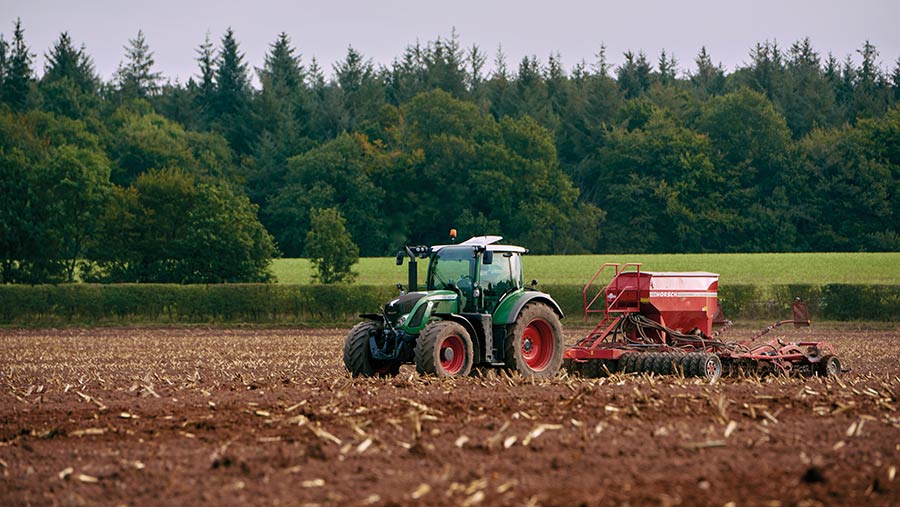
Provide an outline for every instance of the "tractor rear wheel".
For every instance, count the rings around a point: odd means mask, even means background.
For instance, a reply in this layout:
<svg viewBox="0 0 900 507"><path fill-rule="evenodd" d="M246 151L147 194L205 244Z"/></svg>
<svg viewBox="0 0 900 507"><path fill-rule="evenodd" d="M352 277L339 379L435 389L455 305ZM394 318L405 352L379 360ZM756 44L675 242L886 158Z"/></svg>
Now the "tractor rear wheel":
<svg viewBox="0 0 900 507"><path fill-rule="evenodd" d="M521 311L514 325L508 328L505 347L505 362L507 367L516 370L524 375L542 378L547 378L556 375L563 361L564 349L564 339L558 315L549 306L539 303L528 303Z"/></svg>
<svg viewBox="0 0 900 507"><path fill-rule="evenodd" d="M474 360L474 349L471 337L464 327L457 322L449 321L437 321L427 325L417 338L415 350L415 362L417 371L422 374L429 374L441 377L448 377L467 376L471 371Z"/></svg>
<svg viewBox="0 0 900 507"><path fill-rule="evenodd" d="M383 326L380 322L366 321L356 325L348 332L343 349L343 357L345 366L352 377L392 376L399 373L400 362L373 359L370 347L370 337L377 337L382 332Z"/></svg>

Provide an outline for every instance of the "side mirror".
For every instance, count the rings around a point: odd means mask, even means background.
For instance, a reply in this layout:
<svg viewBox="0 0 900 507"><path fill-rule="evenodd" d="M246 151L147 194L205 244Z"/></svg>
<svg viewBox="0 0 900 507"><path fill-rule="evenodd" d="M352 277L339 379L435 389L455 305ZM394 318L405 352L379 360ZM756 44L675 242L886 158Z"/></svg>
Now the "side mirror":
<svg viewBox="0 0 900 507"><path fill-rule="evenodd" d="M396 254L396 258L395 260L397 265L399 266L403 264L404 252L400 251Z"/></svg>
<svg viewBox="0 0 900 507"><path fill-rule="evenodd" d="M487 265L489 265L493 263L493 251L488 250L484 252L483 257L482 264Z"/></svg>
<svg viewBox="0 0 900 507"><path fill-rule="evenodd" d="M533 279L530 284L532 289L533 289L538 285L538 281L535 279Z"/></svg>

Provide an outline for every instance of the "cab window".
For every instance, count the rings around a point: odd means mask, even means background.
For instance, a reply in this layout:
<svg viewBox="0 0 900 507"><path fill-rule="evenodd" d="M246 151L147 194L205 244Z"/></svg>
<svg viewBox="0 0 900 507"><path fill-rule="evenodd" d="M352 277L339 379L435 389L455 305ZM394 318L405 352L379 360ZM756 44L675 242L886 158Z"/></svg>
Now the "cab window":
<svg viewBox="0 0 900 507"><path fill-rule="evenodd" d="M427 286L428 290L447 289L454 286L464 290L471 287L475 264L474 251L470 248L446 247L435 254L430 265L430 269Z"/></svg>
<svg viewBox="0 0 900 507"><path fill-rule="evenodd" d="M521 261L520 256L510 252L504 253L496 252L493 258L493 263L489 264L482 264L480 272L480 286L490 293L497 294L501 294L511 289L519 288L521 285Z"/></svg>

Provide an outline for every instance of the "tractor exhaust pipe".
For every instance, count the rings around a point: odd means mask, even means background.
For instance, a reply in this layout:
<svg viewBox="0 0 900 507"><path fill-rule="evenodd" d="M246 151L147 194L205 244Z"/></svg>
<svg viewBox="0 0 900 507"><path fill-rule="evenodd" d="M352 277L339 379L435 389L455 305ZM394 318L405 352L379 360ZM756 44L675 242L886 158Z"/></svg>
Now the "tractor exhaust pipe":
<svg viewBox="0 0 900 507"><path fill-rule="evenodd" d="M409 256L408 273L408 283L407 290L412 293L418 289L418 282L417 278L418 272L417 261L417 257L426 257L431 252L430 247L424 246L414 246L404 245L402 250L397 252L396 259L396 265L403 265L404 256Z"/></svg>
<svg viewBox="0 0 900 507"><path fill-rule="evenodd" d="M409 256L410 260L408 264L408 290L412 292L412 291L416 291L418 286L417 277L418 270L417 269L417 261L415 256L409 248L405 246L404 248Z"/></svg>

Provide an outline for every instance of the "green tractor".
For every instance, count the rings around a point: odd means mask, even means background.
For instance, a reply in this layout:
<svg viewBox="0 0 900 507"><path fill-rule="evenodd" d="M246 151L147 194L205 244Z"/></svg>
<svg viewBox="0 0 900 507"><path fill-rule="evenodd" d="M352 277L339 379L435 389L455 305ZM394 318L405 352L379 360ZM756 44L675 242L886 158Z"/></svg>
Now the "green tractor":
<svg viewBox="0 0 900 507"><path fill-rule="evenodd" d="M353 327L347 335L343 350L344 364L352 376L389 376L398 374L401 364L415 364L418 373L445 377L466 376L477 366L499 366L509 368L528 376L551 377L557 373L563 361L564 341L560 320L564 316L559 306L548 294L535 290L536 281L525 287L520 257L528 251L520 246L500 245L500 236L481 236L456 244L433 246L406 246L397 255L397 264L401 265L405 257L409 258L408 292L399 284L400 296L386 303L381 314L363 314L364 321ZM420 291L417 282L417 258L430 258L425 291Z"/></svg>

